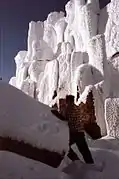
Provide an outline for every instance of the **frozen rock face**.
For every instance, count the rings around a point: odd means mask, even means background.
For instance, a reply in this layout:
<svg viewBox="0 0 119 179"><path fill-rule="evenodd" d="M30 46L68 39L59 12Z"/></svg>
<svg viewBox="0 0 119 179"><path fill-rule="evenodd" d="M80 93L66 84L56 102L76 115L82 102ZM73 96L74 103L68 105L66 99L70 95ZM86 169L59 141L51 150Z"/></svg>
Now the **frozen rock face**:
<svg viewBox="0 0 119 179"><path fill-rule="evenodd" d="M32 22L29 24L28 39L28 46L27 51L22 51L15 57L16 67L16 76L10 80L10 84L22 90L27 94L41 102L50 106L55 101L65 97L68 94L73 94L76 98L78 93L80 97L88 86L92 85L94 89L95 112L97 121L101 127L102 135L106 135L107 129L105 123L104 110L105 112L105 99L111 97L119 97L119 85L117 82L119 77L118 70L118 59L117 57L112 60L111 58L106 59L108 57L118 50L118 14L114 11L118 12L118 0L113 0L108 6L101 10L99 7L99 0L70 0L65 7L66 15L62 12L51 12L44 22ZM56 99L53 99L55 94Z"/></svg>
<svg viewBox="0 0 119 179"><path fill-rule="evenodd" d="M113 136L111 137L119 138L119 99L117 98L112 98L114 99L109 98L107 100L106 98L105 105L105 116L107 124L107 129L108 135Z"/></svg>
<svg viewBox="0 0 119 179"><path fill-rule="evenodd" d="M85 4L84 5L84 1L78 1L76 0L74 6L75 4L75 16L73 26L73 28L75 36L75 41L77 44L76 51L86 51L87 49L87 44L90 39L97 34L97 26L98 18L97 14L93 11L92 4L89 3ZM83 43L81 47L79 43ZM79 33L80 31L80 35L78 35ZM79 39L79 42L78 41Z"/></svg>
<svg viewBox="0 0 119 179"><path fill-rule="evenodd" d="M47 60L35 61L36 60L32 61L29 67L28 72L29 75L31 80L37 83L39 79L39 74L40 76L41 72L44 72L45 67L48 62Z"/></svg>
<svg viewBox="0 0 119 179"><path fill-rule="evenodd" d="M9 82L9 84L15 87L16 87L16 77L12 77Z"/></svg>
<svg viewBox="0 0 119 179"><path fill-rule="evenodd" d="M46 21L44 23L44 34L43 38L46 43L47 41L48 46L52 48L50 49L52 49L54 53L56 52L58 43L63 42L63 35L65 27L66 27L66 23L64 17L64 13L62 12L53 12L49 14Z"/></svg>
<svg viewBox="0 0 119 179"><path fill-rule="evenodd" d="M31 80L29 79L31 78L28 78L24 80L21 86L21 90L26 94L32 97L33 98L35 98L35 83Z"/></svg>
<svg viewBox="0 0 119 179"><path fill-rule="evenodd" d="M49 105L52 100L53 95L55 90L57 90L58 86L58 61L56 60L54 60L48 63L47 64L44 71L43 75L38 88L37 90L39 91L38 94L38 100L44 103Z"/></svg>
<svg viewBox="0 0 119 179"><path fill-rule="evenodd" d="M104 77L104 63L106 59L105 46L105 42L104 35L98 35L94 37L89 41L88 49L89 59L89 64L90 64L96 68L97 69L98 69L102 76L103 75Z"/></svg>
<svg viewBox="0 0 119 179"><path fill-rule="evenodd" d="M44 29L43 22L40 21L36 22L33 21L29 23L28 39L28 40L27 44L28 42L28 50L27 55L25 60L27 61L31 60L31 57L33 52L32 45L33 41L43 40L41 39L43 39Z"/></svg>
<svg viewBox="0 0 119 179"><path fill-rule="evenodd" d="M64 41L64 32L67 24L64 17L60 19L59 19L55 25L55 28L57 36L57 44L58 44Z"/></svg>
<svg viewBox="0 0 119 179"><path fill-rule="evenodd" d="M107 55L108 57L112 55L116 52L119 51L119 40L118 42L119 36L119 29L118 31L119 27L119 1L117 0L112 0L110 4L107 7L108 17L108 21L106 27L105 33L106 43L106 47Z"/></svg>
<svg viewBox="0 0 119 179"><path fill-rule="evenodd" d="M27 52L25 51L21 51L19 52L18 53L16 57L15 56L16 70L16 87L20 89L21 89L22 82L25 80L28 74L28 69L29 63L28 62L24 62L24 61L26 57Z"/></svg>
<svg viewBox="0 0 119 179"><path fill-rule="evenodd" d="M119 66L118 68L119 60L119 54L117 53L115 54L110 58L109 57L107 62L106 60L105 67L104 83L104 85L105 91L104 89L105 94L105 98L109 98L110 97L112 98L119 97L119 85L118 81L119 75Z"/></svg>
<svg viewBox="0 0 119 179"><path fill-rule="evenodd" d="M70 43L62 43L61 49L61 53L58 57L57 59L59 63L59 81L58 86L61 90L63 88L68 91L67 92L68 94L70 91L71 75L71 66L70 68L71 60L71 55L72 49L70 45Z"/></svg>
<svg viewBox="0 0 119 179"><path fill-rule="evenodd" d="M55 30L53 26L54 25L49 24L48 25L46 21L44 27L44 35L43 39L53 51L54 53L56 51L57 41L57 35Z"/></svg>
<svg viewBox="0 0 119 179"><path fill-rule="evenodd" d="M31 60L37 60L35 61L40 60L47 59L51 60L53 57L53 51L52 50L44 40L42 40L36 41L38 40L32 42L32 53Z"/></svg>
<svg viewBox="0 0 119 179"><path fill-rule="evenodd" d="M101 133L103 137L104 136L107 134L107 131L105 117L104 104L105 100L104 93L104 81L101 82L96 84L93 89L94 102L95 108L95 113L97 122L99 125L101 129Z"/></svg>

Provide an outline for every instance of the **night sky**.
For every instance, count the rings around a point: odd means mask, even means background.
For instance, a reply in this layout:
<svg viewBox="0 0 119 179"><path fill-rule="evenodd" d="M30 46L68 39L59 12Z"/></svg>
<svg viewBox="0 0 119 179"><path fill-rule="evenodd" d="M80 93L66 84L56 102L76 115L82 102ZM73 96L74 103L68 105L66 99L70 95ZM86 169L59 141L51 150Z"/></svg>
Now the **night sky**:
<svg viewBox="0 0 119 179"><path fill-rule="evenodd" d="M4 81L9 81L10 77L15 75L15 65L14 58L19 50L26 50L27 46L27 39L28 25L30 21L35 20L33 21L37 21L39 20L44 21L49 13L53 11L57 11L64 10L64 6L68 0L0 0L0 48L1 48L0 52L0 56L2 59L0 58L0 77L1 75ZM102 8L109 0L100 0L101 2L100 4ZM2 51L2 56L1 54Z"/></svg>

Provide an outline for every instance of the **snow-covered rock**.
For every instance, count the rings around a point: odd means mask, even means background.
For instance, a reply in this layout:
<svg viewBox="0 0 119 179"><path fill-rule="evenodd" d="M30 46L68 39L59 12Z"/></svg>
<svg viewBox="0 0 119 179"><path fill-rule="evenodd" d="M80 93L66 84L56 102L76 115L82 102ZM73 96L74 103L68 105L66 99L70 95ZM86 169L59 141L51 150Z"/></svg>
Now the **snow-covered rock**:
<svg viewBox="0 0 119 179"><path fill-rule="evenodd" d="M106 68L107 68L105 80L105 84L107 84L108 89L109 97L119 97L119 85L118 81L119 77L119 55L116 56L109 59L108 58L108 62Z"/></svg>
<svg viewBox="0 0 119 179"><path fill-rule="evenodd" d="M43 23L44 22L39 21L37 22L31 21L29 24L28 39L27 41L28 45L27 44L28 48L28 51L26 56L25 61L30 61L31 60L32 52L33 54L32 45L33 41L38 41L43 39L44 30Z"/></svg>
<svg viewBox="0 0 119 179"><path fill-rule="evenodd" d="M34 61L40 60L44 60L42 59L46 60L49 59L47 60L52 60L53 56L53 51L44 40L41 40L37 41L39 40L34 40L32 43L32 53L31 60L36 60Z"/></svg>
<svg viewBox="0 0 119 179"><path fill-rule="evenodd" d="M107 134L107 131L105 117L105 111L104 100L105 102L104 93L104 81L101 82L96 84L93 89L94 102L95 108L95 113L97 122L101 129L101 133L103 137L104 136Z"/></svg>
<svg viewBox="0 0 119 179"><path fill-rule="evenodd" d="M117 98L109 98L105 100L105 116L107 127L107 131L108 135L113 137L115 138L119 138L119 99Z"/></svg>
<svg viewBox="0 0 119 179"><path fill-rule="evenodd" d="M10 84L20 89L31 96L34 97L41 102L51 106L53 99L52 100L55 91L57 94L57 100L60 98L64 98L68 93L76 97L78 91L80 96L88 85L95 85L94 89L95 107L96 117L101 127L102 135L106 134L105 118L104 115L105 107L104 103L106 98L115 97L115 98L119 97L119 86L118 79L119 75L118 68L118 57L110 58L111 55L118 51L118 26L119 22L118 18L119 4L118 0L112 0L111 3L102 9L100 9L99 0L87 0L89 1L81 0L71 0L65 5L66 16L64 12L51 12L44 22L32 22L29 24L28 39L28 46L27 51L20 51L15 58L16 66L16 77L10 80Z"/></svg>
<svg viewBox="0 0 119 179"><path fill-rule="evenodd" d="M25 60L27 52L25 51L22 51L18 52L18 53L15 58L16 68L16 81L15 86L20 89L21 87L22 82L25 80L28 74L28 71L29 63L25 62Z"/></svg>
<svg viewBox="0 0 119 179"><path fill-rule="evenodd" d="M5 137L9 137L13 139L13 140L24 141L24 143L27 143L35 147L43 149L47 149L50 151L55 151L61 154L67 151L68 150L69 136L68 128L67 123L61 121L54 116L51 112L51 108L39 102L25 94L24 93L8 84L0 82L0 87L0 110L0 136Z"/></svg>
<svg viewBox="0 0 119 179"><path fill-rule="evenodd" d="M44 74L43 72L42 78L37 89L38 89L39 93L38 92L38 97L39 101L40 101L45 104L48 104L48 106L51 101L55 90L57 90L58 86L58 71L59 65L57 60L53 60L53 61L47 63L45 67Z"/></svg>
<svg viewBox="0 0 119 179"><path fill-rule="evenodd" d="M119 40L118 42L119 36L119 31L118 33L119 29L119 1L117 0L112 0L110 4L107 6L108 18L108 19L105 32L106 46L107 55L108 57L112 56L115 52L119 51Z"/></svg>
<svg viewBox="0 0 119 179"><path fill-rule="evenodd" d="M70 44L68 43L64 43L66 42L62 43L61 49L61 53L58 57L57 59L59 63L59 81L58 85L60 85L57 87L61 88L64 88L68 91L66 92L70 91L71 74L71 54L72 50Z"/></svg>
<svg viewBox="0 0 119 179"><path fill-rule="evenodd" d="M34 81L32 81L29 77L27 78L22 82L21 86L21 90L26 94L32 97L33 98L35 98L35 92L34 94L35 90L35 85Z"/></svg>
<svg viewBox="0 0 119 179"><path fill-rule="evenodd" d="M15 87L16 87L16 77L11 77L11 80L10 78L9 84Z"/></svg>
<svg viewBox="0 0 119 179"><path fill-rule="evenodd" d="M102 76L103 75L104 77L104 62L106 59L105 44L105 42L104 35L98 35L94 37L89 41L88 49L89 59L89 64L90 64L96 68L97 69L98 69Z"/></svg>
<svg viewBox="0 0 119 179"><path fill-rule="evenodd" d="M48 62L47 60L40 60L38 61L32 61L29 67L28 72L29 75L31 80L37 83L39 79L39 74L40 76L41 72L44 72L45 67Z"/></svg>

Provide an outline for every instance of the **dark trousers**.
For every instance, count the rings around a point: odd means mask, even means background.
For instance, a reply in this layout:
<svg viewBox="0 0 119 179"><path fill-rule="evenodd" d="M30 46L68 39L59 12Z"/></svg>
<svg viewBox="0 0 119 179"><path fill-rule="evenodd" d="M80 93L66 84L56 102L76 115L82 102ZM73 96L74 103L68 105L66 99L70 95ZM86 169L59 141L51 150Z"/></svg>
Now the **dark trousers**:
<svg viewBox="0 0 119 179"><path fill-rule="evenodd" d="M84 132L70 132L70 149L68 155L68 156L72 161L79 160L79 159L77 155L73 150L71 147L72 144L76 143L76 144L78 148L78 149L82 155L85 162L89 164L95 163L94 162L92 156L87 144L85 139L85 135Z"/></svg>

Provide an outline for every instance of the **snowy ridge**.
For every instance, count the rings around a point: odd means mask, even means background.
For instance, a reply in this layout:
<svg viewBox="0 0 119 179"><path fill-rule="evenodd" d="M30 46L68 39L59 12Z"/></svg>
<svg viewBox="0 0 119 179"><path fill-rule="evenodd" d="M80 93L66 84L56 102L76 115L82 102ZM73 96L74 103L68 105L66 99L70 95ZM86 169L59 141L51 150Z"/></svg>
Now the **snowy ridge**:
<svg viewBox="0 0 119 179"><path fill-rule="evenodd" d="M21 141L21 140L34 146L38 148L43 148L47 149L51 151L55 151L61 153L64 151L68 151L69 136L67 123L61 121L54 116L51 112L49 107L36 101L19 90L7 84L1 82L0 85L0 110L0 129L0 136L6 137L10 137L17 140Z"/></svg>

